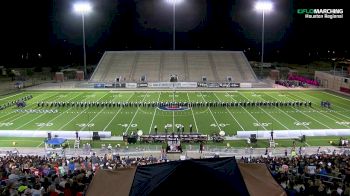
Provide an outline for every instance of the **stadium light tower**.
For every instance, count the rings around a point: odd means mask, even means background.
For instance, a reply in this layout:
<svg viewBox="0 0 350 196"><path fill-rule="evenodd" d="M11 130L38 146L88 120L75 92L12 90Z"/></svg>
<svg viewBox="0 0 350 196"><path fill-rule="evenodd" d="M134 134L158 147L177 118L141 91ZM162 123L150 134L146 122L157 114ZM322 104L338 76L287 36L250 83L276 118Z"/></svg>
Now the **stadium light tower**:
<svg viewBox="0 0 350 196"><path fill-rule="evenodd" d="M92 11L92 7L90 3L88 2L76 2L73 7L75 12L79 14L81 14L82 18L82 22L83 40L83 44L84 62L84 78L87 77L86 57L85 37L85 23L84 16Z"/></svg>
<svg viewBox="0 0 350 196"><path fill-rule="evenodd" d="M182 0L167 0L167 2L172 4L173 6L173 50L176 50L176 4L178 4L184 1Z"/></svg>
<svg viewBox="0 0 350 196"><path fill-rule="evenodd" d="M265 16L265 12L269 12L272 11L273 7L273 6L272 2L266 1L257 1L255 5L255 10L259 12L262 12L262 43L261 48L262 46L261 53L261 62L260 73L260 77L262 77L262 73L264 58L264 30Z"/></svg>

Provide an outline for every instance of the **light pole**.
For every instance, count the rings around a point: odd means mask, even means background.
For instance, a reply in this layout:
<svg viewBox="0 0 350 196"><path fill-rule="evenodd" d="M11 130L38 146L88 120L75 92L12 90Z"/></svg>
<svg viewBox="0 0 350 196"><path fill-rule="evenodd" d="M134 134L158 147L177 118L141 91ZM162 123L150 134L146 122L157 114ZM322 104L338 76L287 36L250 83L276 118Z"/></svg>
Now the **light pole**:
<svg viewBox="0 0 350 196"><path fill-rule="evenodd" d="M74 4L74 11L79 14L81 14L82 18L82 22L83 40L83 44L84 62L84 78L88 77L87 76L86 58L86 54L85 39L85 23L84 16L90 12L91 12L92 8L90 3L86 2L79 2Z"/></svg>
<svg viewBox="0 0 350 196"><path fill-rule="evenodd" d="M262 79L262 74L264 58L264 34L265 28L264 30L265 16L264 17L265 13L266 12L272 11L273 6L271 2L267 1L260 1L255 4L255 10L259 12L262 12L262 43L261 48L262 46L261 53L261 61L260 72L260 76Z"/></svg>
<svg viewBox="0 0 350 196"><path fill-rule="evenodd" d="M176 50L176 5L177 3L181 3L183 0L167 0L168 3L172 3L173 7L173 50Z"/></svg>

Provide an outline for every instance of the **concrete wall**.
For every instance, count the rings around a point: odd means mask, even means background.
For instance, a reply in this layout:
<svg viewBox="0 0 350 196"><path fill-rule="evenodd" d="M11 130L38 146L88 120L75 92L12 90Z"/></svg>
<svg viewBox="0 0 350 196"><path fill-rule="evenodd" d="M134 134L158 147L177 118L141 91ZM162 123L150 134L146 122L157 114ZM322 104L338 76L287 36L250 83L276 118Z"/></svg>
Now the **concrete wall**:
<svg viewBox="0 0 350 196"><path fill-rule="evenodd" d="M315 74L315 79L319 81L321 87L328 88L334 90L339 91L341 87L350 89L350 79L349 77L335 76L329 73L320 71L316 71Z"/></svg>

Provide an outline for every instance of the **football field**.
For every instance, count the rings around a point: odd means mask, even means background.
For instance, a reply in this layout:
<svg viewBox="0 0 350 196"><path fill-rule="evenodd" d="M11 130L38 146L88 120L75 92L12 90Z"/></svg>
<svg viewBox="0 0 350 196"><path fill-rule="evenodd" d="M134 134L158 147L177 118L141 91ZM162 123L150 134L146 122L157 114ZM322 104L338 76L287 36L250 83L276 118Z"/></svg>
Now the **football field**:
<svg viewBox="0 0 350 196"><path fill-rule="evenodd" d="M88 91L68 90L66 91L25 91L15 94L0 97L0 106L15 101L28 95L33 97L26 103L26 107L22 108L11 106L0 111L0 130L11 130L15 131L28 130L38 131L42 130L65 131L111 131L113 136L120 136L125 132L130 133L137 130L142 130L144 134L154 133L154 127L158 126L158 133L164 133L165 126L169 127L167 132L177 131L177 127L183 125L186 133L191 123L194 132L205 134L217 133L223 131L230 136L235 135L237 131L283 130L342 129L350 129L350 98L327 91L309 91L305 90L295 91L285 91L265 90L247 91L243 90L237 91L148 91ZM313 106L245 106L189 107L184 110L163 110L157 107L139 106L118 107L108 106L75 107L69 106L38 106L38 101L47 103L56 102L137 102L141 103L164 102L249 102L280 102L311 101ZM328 101L332 104L330 108L320 107L321 101Z"/></svg>

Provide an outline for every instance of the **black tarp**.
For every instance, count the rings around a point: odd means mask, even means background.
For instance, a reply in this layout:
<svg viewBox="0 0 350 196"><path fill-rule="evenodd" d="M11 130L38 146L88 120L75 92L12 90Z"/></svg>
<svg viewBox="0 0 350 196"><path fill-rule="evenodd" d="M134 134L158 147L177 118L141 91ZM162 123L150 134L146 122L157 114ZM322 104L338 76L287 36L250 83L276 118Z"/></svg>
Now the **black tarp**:
<svg viewBox="0 0 350 196"><path fill-rule="evenodd" d="M179 161L169 162L160 164L141 166L138 167L136 171L129 195L133 196L146 195L192 195L249 195L248 191L235 159L233 156L228 158L219 158L203 159Z"/></svg>

